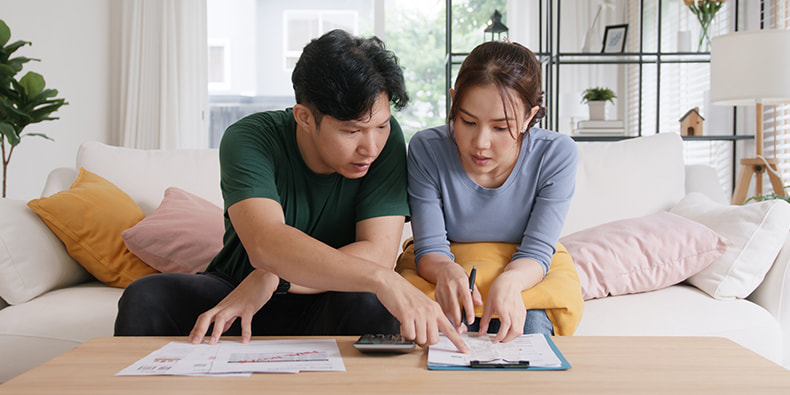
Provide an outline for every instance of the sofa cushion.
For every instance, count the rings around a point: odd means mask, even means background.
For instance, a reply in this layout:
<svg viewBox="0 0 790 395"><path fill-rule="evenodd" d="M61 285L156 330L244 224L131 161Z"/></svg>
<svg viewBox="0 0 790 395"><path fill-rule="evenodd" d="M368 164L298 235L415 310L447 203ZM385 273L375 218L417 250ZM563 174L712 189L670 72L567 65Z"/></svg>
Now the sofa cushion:
<svg viewBox="0 0 790 395"><path fill-rule="evenodd" d="M143 213L130 197L106 180L82 168L77 179L69 190L57 193L49 197L31 200L28 204L66 246L69 255L82 265L86 270L99 280L110 286L123 287L140 277L157 272L129 251L124 244L121 235L122 231L133 226L145 217Z"/></svg>
<svg viewBox="0 0 790 395"><path fill-rule="evenodd" d="M580 336L715 336L728 338L745 347L777 363L781 363L782 351L778 345L782 345L782 330L777 320L767 311L753 302L743 299L729 300L725 301L713 299L697 288L687 285L676 285L660 290L636 294L610 297L586 301L584 314L575 335Z"/></svg>
<svg viewBox="0 0 790 395"><path fill-rule="evenodd" d="M585 300L595 298L656 290L676 284L701 271L724 253L728 245L726 239L705 226L677 215L664 211L648 216L611 222L565 236L559 239L574 259Z"/></svg>
<svg viewBox="0 0 790 395"><path fill-rule="evenodd" d="M113 335L115 317L117 313L117 304L123 290L106 286L96 281L86 283L49 292L26 303L5 308L0 311L0 348L2 356L0 360L0 382L6 381L15 376L95 337L107 337Z"/></svg>
<svg viewBox="0 0 790 395"><path fill-rule="evenodd" d="M724 254L704 270L688 279L690 283L718 299L746 298L762 281L780 250L790 229L790 204L782 200L773 200L739 206L719 204L700 193L691 193L671 209L672 212L701 223L725 236L732 244Z"/></svg>
<svg viewBox="0 0 790 395"><path fill-rule="evenodd" d="M576 179L576 188L561 235L567 235L574 232L616 220L646 216L673 207L685 194L685 171L682 140L677 133L662 133L653 135L604 144L596 142L579 142L579 160Z"/></svg>
<svg viewBox="0 0 790 395"><path fill-rule="evenodd" d="M122 237L129 250L149 265L162 272L175 272L194 273L204 270L223 245L224 224L223 209L180 188L172 187L166 190L164 199L157 209L151 214L134 226L122 232Z"/></svg>
<svg viewBox="0 0 790 395"><path fill-rule="evenodd" d="M96 142L89 142L81 145L78 151L76 165L103 177L131 196L146 215L152 213L159 205L167 188L175 186L188 191L221 207L223 203L220 188L220 175L218 150L214 149L186 150L146 150L116 147Z"/></svg>
<svg viewBox="0 0 790 395"><path fill-rule="evenodd" d="M91 277L83 268L68 255L61 242L33 211L27 207L24 201L9 199L0 199L0 252L0 297L12 305L26 302L48 291L76 284L87 280Z"/></svg>

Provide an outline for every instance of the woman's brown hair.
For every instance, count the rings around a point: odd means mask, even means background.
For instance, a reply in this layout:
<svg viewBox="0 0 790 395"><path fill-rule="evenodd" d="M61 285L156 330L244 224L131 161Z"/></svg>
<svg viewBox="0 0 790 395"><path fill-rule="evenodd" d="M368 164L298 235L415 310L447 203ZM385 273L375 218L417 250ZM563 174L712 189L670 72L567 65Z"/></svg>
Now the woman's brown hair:
<svg viewBox="0 0 790 395"><path fill-rule="evenodd" d="M459 110L459 106L463 99L469 87L493 84L499 91L507 119L507 108L514 108L514 100L519 99L524 103L527 113L535 106L539 107L538 111L528 124L527 129L533 126L545 116L545 109L542 105L544 93L541 87L541 67L535 55L527 48L517 43L492 41L477 46L467 57L462 64L457 76L454 88L455 92L448 116L448 124L454 120ZM513 98L507 89L511 89L518 96ZM508 128L513 132L508 122Z"/></svg>

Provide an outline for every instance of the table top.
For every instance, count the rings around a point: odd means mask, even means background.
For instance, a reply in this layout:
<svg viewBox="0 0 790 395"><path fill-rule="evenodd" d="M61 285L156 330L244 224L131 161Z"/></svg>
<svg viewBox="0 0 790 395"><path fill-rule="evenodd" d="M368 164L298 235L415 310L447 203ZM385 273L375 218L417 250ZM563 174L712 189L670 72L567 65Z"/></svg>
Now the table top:
<svg viewBox="0 0 790 395"><path fill-rule="evenodd" d="M427 352L420 348L408 354L378 355L360 353L351 345L358 337L336 337L347 372L303 372L296 374L254 374L248 377L114 376L119 371L173 340L185 342L185 338L161 337L95 338L1 385L0 394L128 394L274 393L406 393L413 394L472 393L477 394L490 388L499 393L506 391L527 391L531 394L550 393L618 394L651 393L714 393L718 394L771 393L790 394L790 371L783 368L727 339L711 337L553 337L554 342L573 367L565 371L432 371L427 369ZM262 337L253 339L274 339Z"/></svg>

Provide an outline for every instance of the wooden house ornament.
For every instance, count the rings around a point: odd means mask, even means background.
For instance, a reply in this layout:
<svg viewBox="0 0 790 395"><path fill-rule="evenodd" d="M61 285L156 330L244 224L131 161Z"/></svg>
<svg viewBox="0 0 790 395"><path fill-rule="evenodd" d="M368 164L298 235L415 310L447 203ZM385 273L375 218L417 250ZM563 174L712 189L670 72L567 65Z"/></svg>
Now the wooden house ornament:
<svg viewBox="0 0 790 395"><path fill-rule="evenodd" d="M679 120L680 122L681 136L702 136L703 128L703 123L704 119L699 113L699 107L695 107L682 116Z"/></svg>

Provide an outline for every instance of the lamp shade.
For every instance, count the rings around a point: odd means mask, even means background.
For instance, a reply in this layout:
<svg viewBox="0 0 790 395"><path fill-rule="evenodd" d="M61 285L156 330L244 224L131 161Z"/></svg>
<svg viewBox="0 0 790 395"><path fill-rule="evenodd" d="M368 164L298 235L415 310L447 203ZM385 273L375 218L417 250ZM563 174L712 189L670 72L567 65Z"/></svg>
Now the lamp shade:
<svg viewBox="0 0 790 395"><path fill-rule="evenodd" d="M710 95L712 103L723 105L743 105L760 103L769 104L790 103L790 30L772 30L763 30L742 31L713 37L711 41L710 76Z"/></svg>

